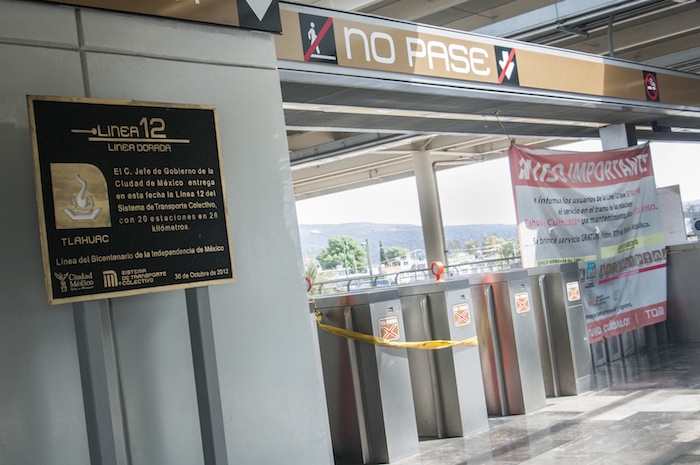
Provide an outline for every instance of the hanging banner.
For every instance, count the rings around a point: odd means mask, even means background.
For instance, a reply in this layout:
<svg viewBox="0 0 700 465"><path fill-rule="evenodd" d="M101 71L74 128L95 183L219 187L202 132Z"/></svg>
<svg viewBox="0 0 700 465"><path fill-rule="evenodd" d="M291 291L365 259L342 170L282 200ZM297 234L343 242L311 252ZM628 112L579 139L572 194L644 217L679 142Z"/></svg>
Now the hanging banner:
<svg viewBox="0 0 700 465"><path fill-rule="evenodd" d="M34 150L35 171L45 277L49 303L64 303L231 282L235 279L221 164L215 108L210 106L162 104L105 100L30 96L28 100Z"/></svg>
<svg viewBox="0 0 700 465"><path fill-rule="evenodd" d="M590 343L666 319L666 253L659 212L651 155L648 145L612 151L590 153L535 150L515 145L509 149L510 167L517 213L520 243L523 266L530 267L573 262L578 262L582 301L585 307Z"/></svg>

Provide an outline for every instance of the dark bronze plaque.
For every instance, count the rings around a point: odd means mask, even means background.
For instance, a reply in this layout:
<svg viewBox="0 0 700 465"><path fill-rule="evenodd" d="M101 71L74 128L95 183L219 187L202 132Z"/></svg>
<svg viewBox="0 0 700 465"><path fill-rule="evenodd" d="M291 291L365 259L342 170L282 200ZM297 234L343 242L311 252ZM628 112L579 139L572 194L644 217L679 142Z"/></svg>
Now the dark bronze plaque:
<svg viewBox="0 0 700 465"><path fill-rule="evenodd" d="M36 182L47 291L50 303L78 301L234 281L235 277L229 235L215 111L213 107L63 98L29 97L29 110L33 136Z"/></svg>

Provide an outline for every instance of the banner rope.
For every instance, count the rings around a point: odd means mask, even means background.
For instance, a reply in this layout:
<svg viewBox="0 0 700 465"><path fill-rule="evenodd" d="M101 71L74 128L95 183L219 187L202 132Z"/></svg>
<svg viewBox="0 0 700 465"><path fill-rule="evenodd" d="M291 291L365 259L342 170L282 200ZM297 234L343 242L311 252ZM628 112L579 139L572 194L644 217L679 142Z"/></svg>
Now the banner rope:
<svg viewBox="0 0 700 465"><path fill-rule="evenodd" d="M321 313L316 309L316 305L314 300L314 309L317 325L320 329L333 334L353 340L378 346L400 348L405 348L431 350L437 350L449 347L462 346L476 346L478 345L476 336L461 341L443 340L435 340L415 342L400 342L392 341L376 336L345 329L322 323L323 317Z"/></svg>

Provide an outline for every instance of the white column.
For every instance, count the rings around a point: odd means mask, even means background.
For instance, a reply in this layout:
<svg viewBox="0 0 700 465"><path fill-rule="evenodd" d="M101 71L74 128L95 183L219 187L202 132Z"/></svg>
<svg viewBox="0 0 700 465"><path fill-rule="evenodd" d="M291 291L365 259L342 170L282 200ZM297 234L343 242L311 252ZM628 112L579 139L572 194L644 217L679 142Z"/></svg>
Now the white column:
<svg viewBox="0 0 700 465"><path fill-rule="evenodd" d="M620 124L616 125L612 125L600 128L599 131L603 150L612 150L637 145L637 139L634 125L630 124Z"/></svg>
<svg viewBox="0 0 700 465"><path fill-rule="evenodd" d="M418 151L413 154L415 176L418 194L421 218L427 261L428 265L434 261L440 261L447 265L443 227L437 184L430 153L426 151Z"/></svg>

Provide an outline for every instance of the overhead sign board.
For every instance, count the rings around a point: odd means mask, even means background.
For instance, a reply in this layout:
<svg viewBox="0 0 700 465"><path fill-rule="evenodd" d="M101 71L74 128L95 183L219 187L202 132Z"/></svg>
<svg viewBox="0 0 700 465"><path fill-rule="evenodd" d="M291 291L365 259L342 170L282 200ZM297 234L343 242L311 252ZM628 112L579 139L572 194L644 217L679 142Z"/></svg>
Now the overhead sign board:
<svg viewBox="0 0 700 465"><path fill-rule="evenodd" d="M133 13L187 20L277 33L281 32L278 0L129 0L45 0L54 3L67 4Z"/></svg>
<svg viewBox="0 0 700 465"><path fill-rule="evenodd" d="M46 286L50 303L71 302L228 282L233 282L235 277L229 235L215 107L29 96L28 100L34 152L35 172Z"/></svg>
<svg viewBox="0 0 700 465"><path fill-rule="evenodd" d="M566 93L678 105L700 105L700 76L660 69L642 72L648 66L598 56L448 29L298 5L281 4L281 20L284 34L275 38L278 61L287 61L280 68L299 69L290 63L322 63L328 65L328 73L334 65L339 73L348 74L353 69L392 73L397 80L405 79L415 83L417 77L446 79L476 86L502 86L526 88L528 93ZM657 92L662 86L663 94Z"/></svg>

